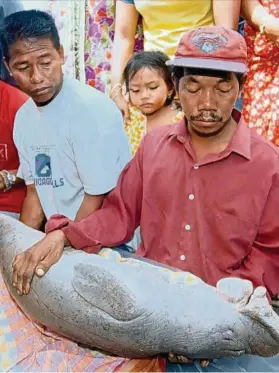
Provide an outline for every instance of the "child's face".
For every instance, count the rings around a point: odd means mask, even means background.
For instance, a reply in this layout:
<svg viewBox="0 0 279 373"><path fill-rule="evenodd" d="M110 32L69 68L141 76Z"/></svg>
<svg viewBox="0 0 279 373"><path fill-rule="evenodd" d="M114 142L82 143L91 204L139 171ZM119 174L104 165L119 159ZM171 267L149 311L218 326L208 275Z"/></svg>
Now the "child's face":
<svg viewBox="0 0 279 373"><path fill-rule="evenodd" d="M140 109L144 115L150 115L161 109L163 107L170 92L163 78L162 74L158 71L148 68L143 68L136 73L134 77L130 80L129 85L129 94L130 100L132 105Z"/></svg>

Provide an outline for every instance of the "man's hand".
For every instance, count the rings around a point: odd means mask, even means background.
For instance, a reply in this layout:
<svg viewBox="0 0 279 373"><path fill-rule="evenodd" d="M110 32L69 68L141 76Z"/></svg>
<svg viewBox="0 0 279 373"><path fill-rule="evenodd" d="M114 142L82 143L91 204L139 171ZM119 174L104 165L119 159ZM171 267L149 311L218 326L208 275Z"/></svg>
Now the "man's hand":
<svg viewBox="0 0 279 373"><path fill-rule="evenodd" d="M62 255L66 240L64 233L60 230L51 233L46 236L39 242L24 252L16 256L12 265L13 269L13 286L16 288L19 295L25 295L29 293L31 284L34 274L40 277L44 276L52 265L59 261L59 260Z"/></svg>
<svg viewBox="0 0 279 373"><path fill-rule="evenodd" d="M5 187L6 188L3 177L0 175L0 191L4 191Z"/></svg>
<svg viewBox="0 0 279 373"><path fill-rule="evenodd" d="M176 355L172 353L171 352L168 356L168 360L172 363L186 364L190 364L194 362L193 360L187 358L187 357L179 355ZM199 362L201 367L204 368L205 368L209 365L210 361L211 360L200 360Z"/></svg>

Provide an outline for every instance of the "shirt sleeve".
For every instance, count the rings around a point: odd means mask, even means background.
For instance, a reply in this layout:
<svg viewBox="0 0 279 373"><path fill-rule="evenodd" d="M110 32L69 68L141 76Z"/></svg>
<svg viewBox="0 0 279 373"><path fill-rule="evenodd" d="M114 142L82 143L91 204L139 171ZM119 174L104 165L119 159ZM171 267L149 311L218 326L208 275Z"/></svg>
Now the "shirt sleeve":
<svg viewBox="0 0 279 373"><path fill-rule="evenodd" d="M266 202L259 227L258 228L258 232L256 236L249 255L243 262L240 268L232 273L232 277L238 277L250 280L255 287L260 286L266 287L269 296L273 296L279 293L279 171L273 176L273 180Z"/></svg>
<svg viewBox="0 0 279 373"><path fill-rule="evenodd" d="M17 177L22 179L24 180L26 185L29 185L34 184L34 181L30 165L28 158L27 151L22 140L20 132L18 131L17 124L16 126L17 116L15 120L15 125L13 133L13 139L18 152L20 164L17 174Z"/></svg>
<svg viewBox="0 0 279 373"><path fill-rule="evenodd" d="M9 106L10 122L14 124L16 115L18 111L29 98L25 94L14 87L9 87Z"/></svg>
<svg viewBox="0 0 279 373"><path fill-rule="evenodd" d="M119 175L131 158L130 148L128 139L125 133L122 116L119 110L115 107L114 103L109 102L105 106L103 102L98 109L98 116L95 108L90 107L87 111L86 120L79 122L78 126L74 123L71 136L74 155L77 169L86 194L93 195L99 195L107 193L113 189L116 185Z"/></svg>
<svg viewBox="0 0 279 373"><path fill-rule="evenodd" d="M121 174L116 187L105 199L101 209L93 213L83 220L79 222L74 222L63 216L55 215L47 222L46 229L47 233L58 229L62 230L73 247L83 250L90 253L96 253L101 247L114 247L127 242L132 239L135 229L140 225L143 189L142 162L144 143L142 143L138 151L132 160L125 168Z"/></svg>

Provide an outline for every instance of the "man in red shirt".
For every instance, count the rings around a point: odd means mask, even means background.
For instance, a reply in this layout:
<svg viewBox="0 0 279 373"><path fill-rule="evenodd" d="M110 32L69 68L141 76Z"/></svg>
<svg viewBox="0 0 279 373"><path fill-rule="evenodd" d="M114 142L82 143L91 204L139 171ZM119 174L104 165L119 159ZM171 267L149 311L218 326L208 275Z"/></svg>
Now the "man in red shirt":
<svg viewBox="0 0 279 373"><path fill-rule="evenodd" d="M27 101L28 97L18 89L0 80L0 212L18 218L20 213L25 196L26 190L23 180L16 177L17 170L19 166L19 160L17 150L13 141L13 135L14 119L19 108Z"/></svg>
<svg viewBox="0 0 279 373"><path fill-rule="evenodd" d="M251 129L233 111L234 104L240 93L245 72L247 54L245 41L237 32L219 27L204 27L186 33L180 42L174 59L170 62L174 67L174 75L185 117L182 121L176 124L159 128L147 134L133 160L126 166L119 179L117 187L105 198L102 209L92 214L80 222L73 222L63 216L54 216L47 224L47 236L39 243L16 257L14 264L14 284L20 294L28 294L35 270L42 274L62 256L64 246L70 243L73 247L95 254L103 247L112 247L120 245L131 239L136 228L141 225L142 243L136 254L193 273L213 286L221 278L233 276L251 280L255 286L264 285L270 297L279 293L279 151Z"/></svg>

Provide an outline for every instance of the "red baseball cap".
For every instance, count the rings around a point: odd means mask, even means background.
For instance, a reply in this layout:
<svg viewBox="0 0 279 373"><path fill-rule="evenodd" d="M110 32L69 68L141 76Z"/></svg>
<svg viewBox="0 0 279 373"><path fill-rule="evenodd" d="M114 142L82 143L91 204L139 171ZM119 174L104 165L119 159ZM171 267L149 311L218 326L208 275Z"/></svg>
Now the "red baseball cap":
<svg viewBox="0 0 279 373"><path fill-rule="evenodd" d="M236 31L222 27L216 26L211 26L207 27L201 27L185 33L182 37L177 48L174 59L167 61L167 65L180 66L185 67L205 69L218 70L239 73L245 73L247 70L246 60L247 62L247 46L244 38Z"/></svg>

